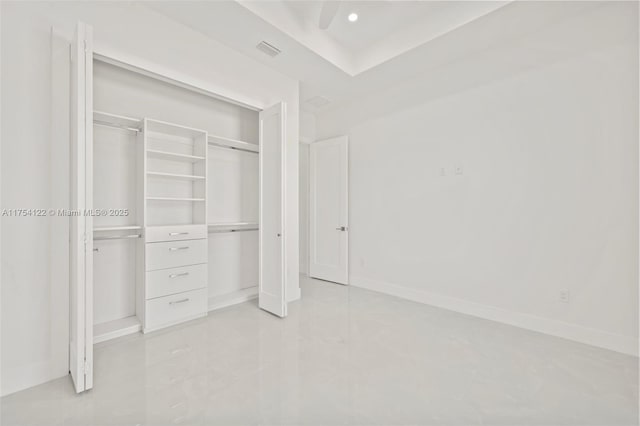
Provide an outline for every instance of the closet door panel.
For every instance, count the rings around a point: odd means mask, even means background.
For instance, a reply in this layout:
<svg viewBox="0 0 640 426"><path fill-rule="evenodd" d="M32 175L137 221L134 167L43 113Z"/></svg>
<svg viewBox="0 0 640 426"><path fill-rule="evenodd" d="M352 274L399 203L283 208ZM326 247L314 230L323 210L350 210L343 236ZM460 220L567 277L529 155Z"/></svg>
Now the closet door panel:
<svg viewBox="0 0 640 426"><path fill-rule="evenodd" d="M259 307L282 318L287 315L284 245L285 201L284 181L285 149L285 105L281 103L264 110L260 114L260 123L259 127L260 139L260 226L259 231L260 239L259 286Z"/></svg>
<svg viewBox="0 0 640 426"><path fill-rule="evenodd" d="M93 224L90 216L80 215L71 217L70 256L70 314L69 369L76 392L81 392L92 388L93 382L92 367L93 359L93 293L92 270L93 242L92 238ZM80 211L93 208L92 197L93 186L92 181L93 110L92 51L92 28L80 22L77 27L75 38L71 47L71 134L72 138L71 149L71 208Z"/></svg>

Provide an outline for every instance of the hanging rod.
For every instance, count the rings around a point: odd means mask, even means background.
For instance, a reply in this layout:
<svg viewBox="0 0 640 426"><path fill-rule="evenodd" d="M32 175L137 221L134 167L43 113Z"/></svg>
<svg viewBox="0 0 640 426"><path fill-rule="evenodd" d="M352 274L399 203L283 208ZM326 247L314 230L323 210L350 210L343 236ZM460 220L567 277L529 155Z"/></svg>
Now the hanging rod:
<svg viewBox="0 0 640 426"><path fill-rule="evenodd" d="M94 237L93 240L105 240L124 239L129 239L140 238L143 236L140 234L130 234L128 235L120 235L110 236Z"/></svg>
<svg viewBox="0 0 640 426"><path fill-rule="evenodd" d="M130 131L137 132L142 131L138 128L129 127L102 121L93 119L94 124L97 125L101 126L115 128Z"/></svg>
<svg viewBox="0 0 640 426"><path fill-rule="evenodd" d="M241 151L250 153L255 154L259 154L259 152L254 150L246 149L227 145L219 143L217 143L209 141L208 144L216 147L229 149Z"/></svg>
<svg viewBox="0 0 640 426"><path fill-rule="evenodd" d="M208 233L221 233L234 232L253 231L260 229L256 227L254 228L247 228L231 229L213 230L209 230Z"/></svg>

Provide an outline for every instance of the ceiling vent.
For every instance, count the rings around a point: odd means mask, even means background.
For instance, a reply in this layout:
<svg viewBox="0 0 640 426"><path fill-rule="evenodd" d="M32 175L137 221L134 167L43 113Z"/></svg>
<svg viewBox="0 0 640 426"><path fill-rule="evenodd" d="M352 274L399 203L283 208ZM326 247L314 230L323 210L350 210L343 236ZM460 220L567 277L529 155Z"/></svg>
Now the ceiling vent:
<svg viewBox="0 0 640 426"><path fill-rule="evenodd" d="M276 47L273 45L265 41L262 41L255 47L259 50L269 56L274 57L281 53L281 50Z"/></svg>
<svg viewBox="0 0 640 426"><path fill-rule="evenodd" d="M319 108L329 104L331 101L328 99L322 96L316 96L307 100L306 103L315 107L315 108Z"/></svg>

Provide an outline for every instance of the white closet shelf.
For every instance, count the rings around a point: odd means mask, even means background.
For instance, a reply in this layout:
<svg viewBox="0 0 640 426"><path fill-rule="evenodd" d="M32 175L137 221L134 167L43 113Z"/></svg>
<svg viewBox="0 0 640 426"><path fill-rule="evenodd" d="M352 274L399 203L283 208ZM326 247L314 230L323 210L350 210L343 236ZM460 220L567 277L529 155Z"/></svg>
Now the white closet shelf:
<svg viewBox="0 0 640 426"><path fill-rule="evenodd" d="M206 135L206 131L172 123L151 119L146 119L147 127L147 131L152 134L168 136L173 136L181 138L194 139Z"/></svg>
<svg viewBox="0 0 640 426"><path fill-rule="evenodd" d="M246 151L258 153L259 151L259 145L247 142L224 137L209 134L207 138L208 144L211 145Z"/></svg>
<svg viewBox="0 0 640 426"><path fill-rule="evenodd" d="M185 180L204 180L205 178L204 176L190 175L178 174L162 172L152 172L148 171L147 174L148 176L155 177L167 178Z"/></svg>
<svg viewBox="0 0 640 426"><path fill-rule="evenodd" d="M259 226L257 222L230 222L225 223L209 223L208 228L209 232L227 232L238 231L253 230L257 230Z"/></svg>
<svg viewBox="0 0 640 426"><path fill-rule="evenodd" d="M93 329L94 335L94 344L117 338L123 336L141 331L141 324L139 320L135 315L128 317L94 325Z"/></svg>
<svg viewBox="0 0 640 426"><path fill-rule="evenodd" d="M197 202L203 202L206 200L203 198L192 198L170 197L146 197L147 200L156 201L181 201L192 202L190 201Z"/></svg>
<svg viewBox="0 0 640 426"><path fill-rule="evenodd" d="M134 225L130 225L132 226L122 226L100 227L94 227L93 231L96 232L121 231L122 230L138 230L143 228L140 226Z"/></svg>
<svg viewBox="0 0 640 426"><path fill-rule="evenodd" d="M105 126L121 128L127 130L140 131L142 126L142 121L143 120L114 114L98 111L94 111L93 116L94 123L100 125L105 125Z"/></svg>
<svg viewBox="0 0 640 426"><path fill-rule="evenodd" d="M206 158L202 156L196 156L164 151L147 149L149 150L146 151L149 157L161 159L190 162L192 163L205 160Z"/></svg>

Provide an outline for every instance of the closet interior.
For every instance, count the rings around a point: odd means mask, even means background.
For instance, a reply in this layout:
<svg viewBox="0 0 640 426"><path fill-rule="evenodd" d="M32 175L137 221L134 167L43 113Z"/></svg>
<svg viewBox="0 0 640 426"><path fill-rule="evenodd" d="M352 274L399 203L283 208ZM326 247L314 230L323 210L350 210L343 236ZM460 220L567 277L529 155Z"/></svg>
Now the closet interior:
<svg viewBox="0 0 640 426"><path fill-rule="evenodd" d="M203 316L210 310L251 299L258 295L259 133L259 112L187 90L104 62L93 60L93 204L97 214L93 220L93 342L97 343L139 331L147 332Z"/></svg>

